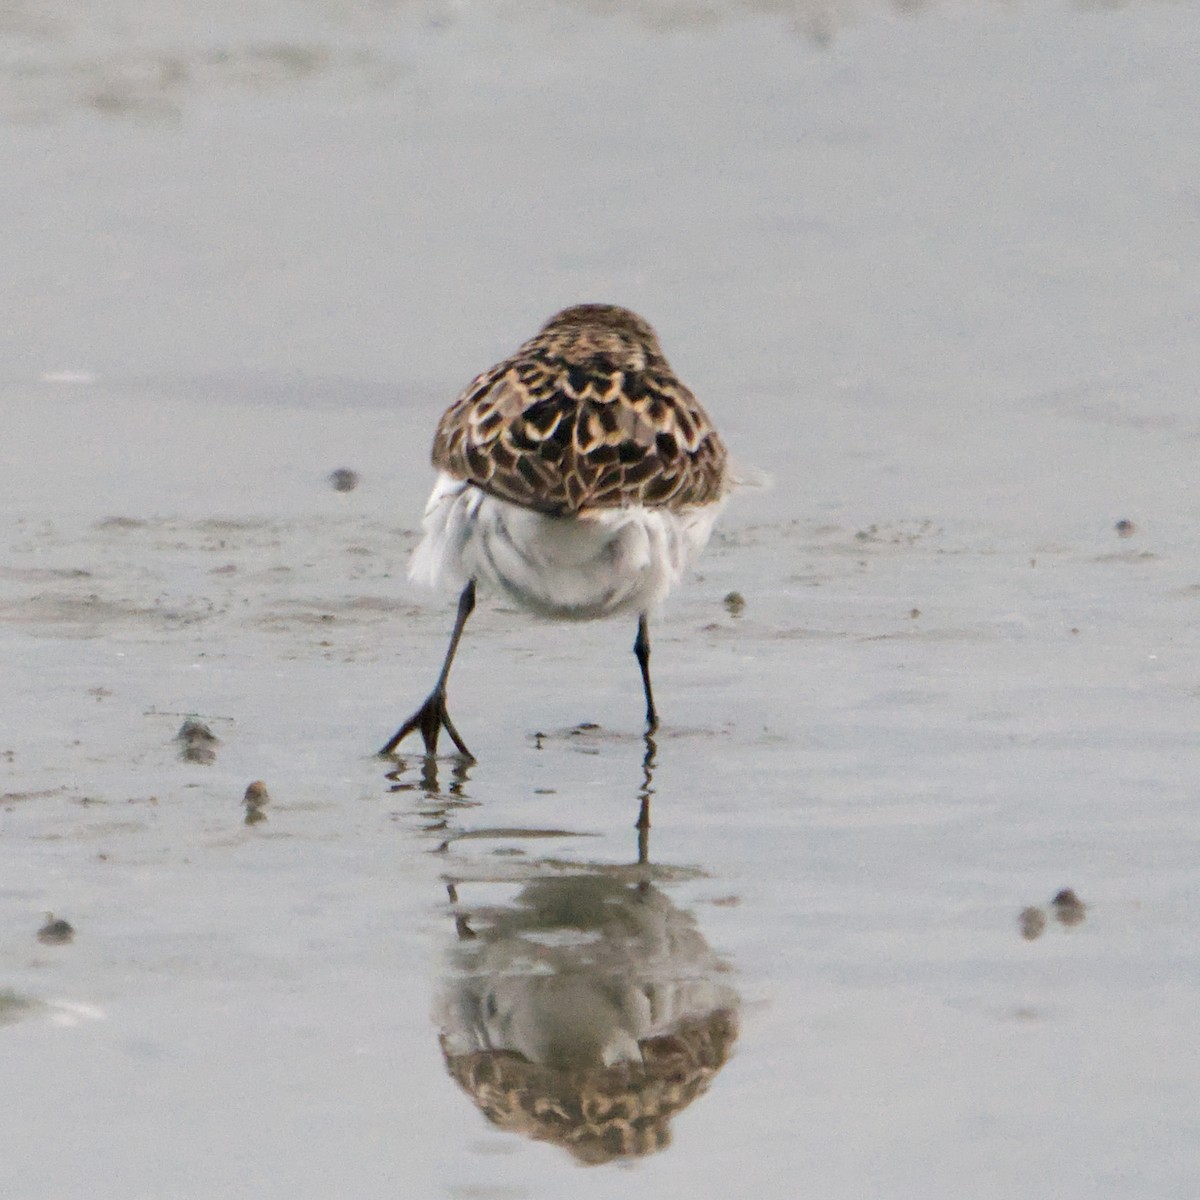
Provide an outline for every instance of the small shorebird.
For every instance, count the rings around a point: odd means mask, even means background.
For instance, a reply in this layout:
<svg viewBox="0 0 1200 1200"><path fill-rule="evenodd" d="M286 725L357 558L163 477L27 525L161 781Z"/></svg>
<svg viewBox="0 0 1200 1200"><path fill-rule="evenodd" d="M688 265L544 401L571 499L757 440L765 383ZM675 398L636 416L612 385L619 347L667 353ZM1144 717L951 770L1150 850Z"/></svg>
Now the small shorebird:
<svg viewBox="0 0 1200 1200"><path fill-rule="evenodd" d="M428 755L435 755L440 731L444 727L463 757L473 758L446 711L446 682L463 630L475 603L477 582L523 608L554 620L587 620L628 612L639 616L634 648L645 694L647 734L659 725L650 681L648 617L705 545L730 488L725 447L697 400L672 372L652 327L634 312L615 306L587 303L561 311L511 356L477 377L443 415L435 436L431 460L439 473L424 514L424 536L413 555L409 577L433 586L449 584L461 589L456 619L439 677L430 695L379 752L387 756L408 734L420 730Z"/></svg>

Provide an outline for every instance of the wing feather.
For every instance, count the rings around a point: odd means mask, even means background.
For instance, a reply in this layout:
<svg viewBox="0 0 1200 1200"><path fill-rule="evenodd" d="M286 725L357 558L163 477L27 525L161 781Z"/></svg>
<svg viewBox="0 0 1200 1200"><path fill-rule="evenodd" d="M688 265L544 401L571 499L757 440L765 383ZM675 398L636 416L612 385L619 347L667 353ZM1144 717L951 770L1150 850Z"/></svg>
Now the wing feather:
<svg viewBox="0 0 1200 1200"><path fill-rule="evenodd" d="M438 468L520 506L555 515L578 514L590 509L640 505L673 509L716 502L727 492L726 449L699 402L671 371L649 326L633 314L604 306L585 306L563 312L514 354L475 379L443 415L434 440L433 461ZM562 321L574 313L595 309L605 319Z"/></svg>

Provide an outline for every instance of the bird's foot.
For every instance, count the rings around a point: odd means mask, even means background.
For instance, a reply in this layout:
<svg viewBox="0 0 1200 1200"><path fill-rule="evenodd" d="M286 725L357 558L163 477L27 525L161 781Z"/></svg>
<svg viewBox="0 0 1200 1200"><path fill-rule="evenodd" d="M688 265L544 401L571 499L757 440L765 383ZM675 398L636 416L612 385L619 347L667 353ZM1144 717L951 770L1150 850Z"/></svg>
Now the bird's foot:
<svg viewBox="0 0 1200 1200"><path fill-rule="evenodd" d="M444 728L454 743L462 757L470 761L475 760L453 723L447 710L444 690L435 689L416 712L403 724L379 752L379 756L389 756L404 738L414 731L420 731L427 756L436 755L440 731Z"/></svg>

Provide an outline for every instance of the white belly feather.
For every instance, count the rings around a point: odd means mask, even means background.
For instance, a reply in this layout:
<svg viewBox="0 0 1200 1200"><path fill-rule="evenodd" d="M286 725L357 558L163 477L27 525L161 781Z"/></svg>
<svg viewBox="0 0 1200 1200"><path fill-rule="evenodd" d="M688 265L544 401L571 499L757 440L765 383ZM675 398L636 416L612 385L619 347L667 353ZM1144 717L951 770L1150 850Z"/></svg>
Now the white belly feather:
<svg viewBox="0 0 1200 1200"><path fill-rule="evenodd" d="M472 485L441 472L425 509L423 538L413 554L409 572L411 579L433 586L463 587L471 577L522 607L543 616L558 619L592 619L623 612L647 612L659 605L706 544L724 501L677 510L636 506L598 510L579 517L555 517L537 513L484 493Z"/></svg>

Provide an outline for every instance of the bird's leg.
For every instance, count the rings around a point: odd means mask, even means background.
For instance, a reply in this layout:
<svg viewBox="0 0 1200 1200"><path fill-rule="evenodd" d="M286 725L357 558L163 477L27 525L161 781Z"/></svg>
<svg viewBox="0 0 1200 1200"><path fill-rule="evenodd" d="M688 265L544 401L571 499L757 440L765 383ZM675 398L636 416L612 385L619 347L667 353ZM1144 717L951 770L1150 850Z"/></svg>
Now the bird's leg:
<svg viewBox="0 0 1200 1200"><path fill-rule="evenodd" d="M646 701L646 734L652 734L658 727L658 718L653 699L649 669L650 647L647 618L644 613L639 616L638 630L634 645L634 652L637 658L641 673Z"/></svg>
<svg viewBox="0 0 1200 1200"><path fill-rule="evenodd" d="M422 705L397 731L379 752L381 756L390 755L399 743L414 730L419 730L423 739L427 756L435 755L440 731L444 727L462 756L473 761L474 757L469 751L450 718L446 706L446 684L452 663L465 625L475 605L475 580L471 579L460 595L455 623L441 671L433 690Z"/></svg>

